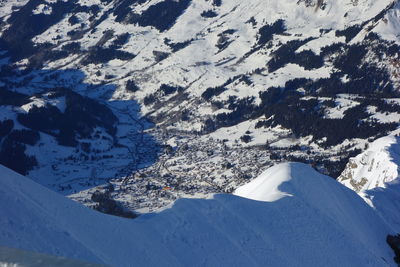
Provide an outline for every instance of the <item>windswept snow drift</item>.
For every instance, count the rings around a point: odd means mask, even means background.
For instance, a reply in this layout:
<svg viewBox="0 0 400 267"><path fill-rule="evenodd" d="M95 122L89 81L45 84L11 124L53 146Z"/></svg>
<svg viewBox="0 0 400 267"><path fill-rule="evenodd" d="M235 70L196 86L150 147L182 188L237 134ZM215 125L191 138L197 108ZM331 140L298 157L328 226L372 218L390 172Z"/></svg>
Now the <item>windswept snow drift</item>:
<svg viewBox="0 0 400 267"><path fill-rule="evenodd" d="M277 165L277 166L270 168L259 176L251 182L247 184L242 186L235 190L234 194L242 197L251 199L255 200L272 202L280 199L285 196L292 196L284 192L279 191L278 187L283 183L290 181L291 177L291 167L287 166L283 168L282 165Z"/></svg>
<svg viewBox="0 0 400 267"><path fill-rule="evenodd" d="M53 192L20 175L0 166L0 245L88 260L113 266L313 266L394 266L392 251L385 243L387 227L368 205L355 193L329 178L318 173L306 165L289 163L276 166L269 170L257 180L238 190L242 196L273 201L265 202L251 200L232 195L216 195L211 199L184 199L176 201L172 207L157 214L144 215L133 221L101 214L84 207ZM257 183L257 190L251 187L252 183ZM272 189L266 188L272 184Z"/></svg>

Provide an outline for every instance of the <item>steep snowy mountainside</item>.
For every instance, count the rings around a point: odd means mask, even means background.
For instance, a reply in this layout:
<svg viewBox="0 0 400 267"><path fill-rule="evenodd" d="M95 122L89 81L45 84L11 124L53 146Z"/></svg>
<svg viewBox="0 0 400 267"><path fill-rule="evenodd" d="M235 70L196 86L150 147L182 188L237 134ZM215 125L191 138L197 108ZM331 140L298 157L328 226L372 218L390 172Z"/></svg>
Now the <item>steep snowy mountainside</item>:
<svg viewBox="0 0 400 267"><path fill-rule="evenodd" d="M400 151L400 138L395 136L388 136L379 139L370 144L367 150L355 157L350 159L343 173L339 176L338 181L357 192L362 192L379 187L385 188L386 184L393 181L399 177Z"/></svg>
<svg viewBox="0 0 400 267"><path fill-rule="evenodd" d="M398 23L398 1L390 0L317 0L255 0L251 1L227 0L78 0L26 1L8 0L0 2L0 163L30 177L48 187L88 204L98 185L113 189L106 193L130 209L151 210L167 205L181 196L206 196L211 193L231 192L275 163L283 161L298 161L312 163L323 173L336 177L341 173L348 158L361 152L369 141L393 133L400 125L400 89Z"/></svg>
<svg viewBox="0 0 400 267"><path fill-rule="evenodd" d="M394 180L385 184L385 187L377 187L373 189L365 191L359 193L370 206L374 208L376 212L391 228L391 232L398 234L400 226L400 182L398 178Z"/></svg>
<svg viewBox="0 0 400 267"><path fill-rule="evenodd" d="M400 227L400 179L399 175L400 153L400 137L391 135L386 137L381 138L372 143L367 150L354 158L351 158L344 171L338 179L338 181L356 192L372 207L376 210L376 211L391 228L394 233L398 232Z"/></svg>
<svg viewBox="0 0 400 267"><path fill-rule="evenodd" d="M388 40L392 40L398 42L399 42L400 38L400 2L397 2L393 9L389 11L383 20L379 22L379 23L375 29L382 37Z"/></svg>
<svg viewBox="0 0 400 267"><path fill-rule="evenodd" d="M0 201L6 205L0 205L0 245L103 263L113 266L130 266L134 265L159 266L219 266L223 265L242 266L308 266L312 265L335 266L341 265L360 266L394 266L391 249L385 243L387 227L368 205L355 193L328 177L321 175L306 165L290 163L273 167L278 175L263 178L276 180L276 184L283 182L277 189L288 195L274 202L261 202L230 195L216 195L209 199L182 199L175 202L170 208L158 213L144 215L134 220L123 219L95 212L39 185L34 182L1 166ZM269 194L269 189L260 185L259 190ZM246 197L253 198L252 194L247 192Z"/></svg>

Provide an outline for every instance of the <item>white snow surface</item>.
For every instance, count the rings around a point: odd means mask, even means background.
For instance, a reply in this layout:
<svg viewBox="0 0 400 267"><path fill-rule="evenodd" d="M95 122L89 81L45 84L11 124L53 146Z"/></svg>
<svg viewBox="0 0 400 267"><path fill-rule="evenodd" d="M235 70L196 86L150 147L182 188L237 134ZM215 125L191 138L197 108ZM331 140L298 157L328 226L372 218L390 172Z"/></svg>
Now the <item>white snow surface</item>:
<svg viewBox="0 0 400 267"><path fill-rule="evenodd" d="M399 169L398 165L400 162L400 145L399 143L400 139L395 136L391 135L379 139L370 144L369 148L361 154L350 160L342 174L337 180L357 192L361 192L379 187L385 188L387 182L393 181L399 177Z"/></svg>
<svg viewBox="0 0 400 267"><path fill-rule="evenodd" d="M400 179L399 175L400 153L400 138L393 135L391 135L379 139L373 142L367 150L354 158L350 159L348 164L338 180L346 186L358 192L361 197L372 207L391 228L392 233L397 233L400 226Z"/></svg>
<svg viewBox="0 0 400 267"><path fill-rule="evenodd" d="M258 177L249 183L242 186L236 189L234 193L235 195L255 200L272 202L280 199L286 196L292 196L284 192L279 191L278 187L283 183L290 181L291 177L291 170L290 166L277 165L270 168L264 172Z"/></svg>
<svg viewBox="0 0 400 267"><path fill-rule="evenodd" d="M377 32L385 39L394 41L399 42L400 38L400 2L397 2L393 9L391 9L382 21L380 21L374 30L375 31Z"/></svg>
<svg viewBox="0 0 400 267"><path fill-rule="evenodd" d="M133 220L119 218L98 213L67 199L0 165L0 245L102 263L112 266L331 266L394 266L393 253L385 241L388 228L378 215L355 193L329 177L320 174L307 165L296 163L287 163L273 167L248 185L236 191L248 198L262 199L270 202L252 200L233 195L215 195L210 199L182 199L175 202L170 208L158 213L143 215Z"/></svg>
<svg viewBox="0 0 400 267"><path fill-rule="evenodd" d="M397 233L400 226L400 214L399 210L400 204L400 182L399 178L385 184L385 188L379 187L364 192L360 192L360 194L366 201L369 204L375 209L376 213L380 215L383 220L391 227L391 233Z"/></svg>

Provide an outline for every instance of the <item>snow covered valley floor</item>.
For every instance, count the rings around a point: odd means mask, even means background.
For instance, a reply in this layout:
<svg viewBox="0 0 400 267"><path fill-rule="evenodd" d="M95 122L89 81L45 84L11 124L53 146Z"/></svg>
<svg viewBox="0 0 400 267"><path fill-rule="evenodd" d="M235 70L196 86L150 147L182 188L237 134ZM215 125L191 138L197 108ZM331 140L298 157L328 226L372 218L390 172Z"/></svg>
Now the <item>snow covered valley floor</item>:
<svg viewBox="0 0 400 267"><path fill-rule="evenodd" d="M256 179L235 191L234 195L226 194L217 194L207 199L181 199L160 212L143 215L133 220L98 213L60 195L0 165L0 245L114 266L396 266L393 260L394 253L386 243L386 235L393 233L390 226L356 193L327 176L322 175L307 165L299 163L283 163L269 169Z"/></svg>

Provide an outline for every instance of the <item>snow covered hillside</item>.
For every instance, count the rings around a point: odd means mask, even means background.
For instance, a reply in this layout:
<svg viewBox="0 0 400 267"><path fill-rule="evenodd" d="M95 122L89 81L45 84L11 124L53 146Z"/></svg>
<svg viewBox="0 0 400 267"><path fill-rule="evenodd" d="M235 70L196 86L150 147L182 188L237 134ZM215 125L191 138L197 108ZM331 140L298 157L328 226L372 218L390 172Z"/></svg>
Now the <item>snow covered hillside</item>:
<svg viewBox="0 0 400 267"><path fill-rule="evenodd" d="M387 183L391 182L399 177L400 153L400 138L395 136L388 136L379 139L370 144L368 149L356 157L350 159L343 173L339 176L338 181L342 183L346 186L357 192L362 192L379 187L385 188Z"/></svg>
<svg viewBox="0 0 400 267"><path fill-rule="evenodd" d="M385 241L389 229L368 205L355 193L328 177L320 174L307 165L296 163L276 165L253 182L237 191L243 197L220 194L208 199L180 199L169 208L157 213L143 215L134 220L125 219L97 213L47 189L36 183L5 168L0 166L0 221L0 245L24 249L107 264L113 266L315 266L394 266L393 253ZM245 198L265 199L271 202L257 201Z"/></svg>
<svg viewBox="0 0 400 267"><path fill-rule="evenodd" d="M27 174L38 183L88 205L93 205L92 196L97 190L109 190L109 196L131 210L150 211L166 205L181 197L206 196L212 193L231 192L274 164L284 161L297 161L311 163L321 172L337 178L350 158L360 153L370 141L396 132L400 125L400 76L399 1L395 0L166 0L2 0L0 4L0 163L22 174Z"/></svg>
<svg viewBox="0 0 400 267"><path fill-rule="evenodd" d="M351 159L343 172L339 178L338 181L358 193L386 222L391 228L393 232L398 232L400 228L400 179L399 175L400 157L400 138L394 135L381 138L372 143L367 150L356 157Z"/></svg>

